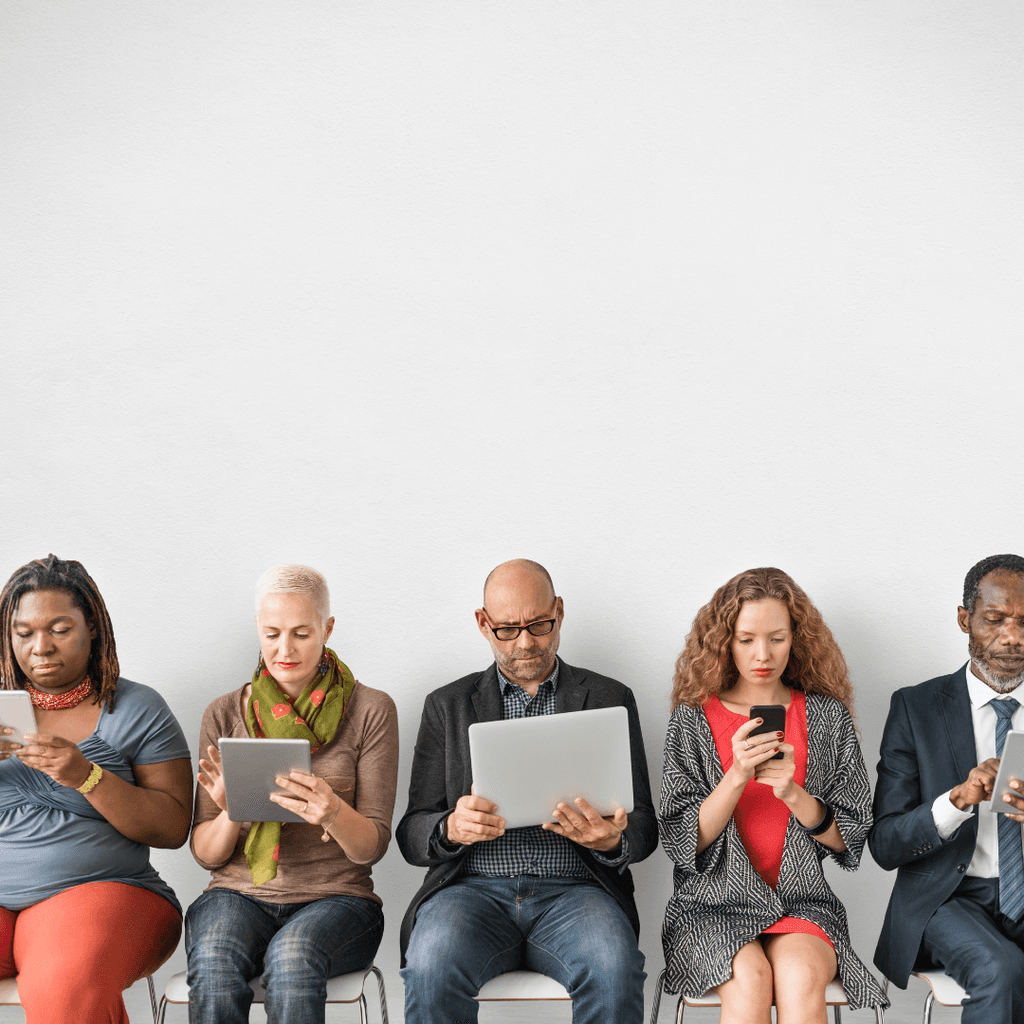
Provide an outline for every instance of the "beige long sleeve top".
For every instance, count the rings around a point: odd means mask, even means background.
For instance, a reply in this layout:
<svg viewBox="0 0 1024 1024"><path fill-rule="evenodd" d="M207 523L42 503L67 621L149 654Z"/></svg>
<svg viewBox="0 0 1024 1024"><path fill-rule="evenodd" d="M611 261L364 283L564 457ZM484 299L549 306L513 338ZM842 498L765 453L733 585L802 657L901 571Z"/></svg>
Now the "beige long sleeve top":
<svg viewBox="0 0 1024 1024"><path fill-rule="evenodd" d="M371 866L384 855L390 840L398 770L398 727L396 706L389 695L356 682L344 715L334 739L311 755L312 771L377 828L378 842L372 858L364 864L351 861L336 841L321 842L323 828L303 823L282 823L278 869L276 877L254 887L243 852L251 824L243 823L233 854L224 864L214 864L195 859L213 874L208 889L227 888L270 903L298 903L338 894L359 896L382 902L372 889ZM204 712L200 737L201 756L222 737L248 737L245 714L251 686L247 685L215 699ZM197 784L193 829L221 813L204 789Z"/></svg>

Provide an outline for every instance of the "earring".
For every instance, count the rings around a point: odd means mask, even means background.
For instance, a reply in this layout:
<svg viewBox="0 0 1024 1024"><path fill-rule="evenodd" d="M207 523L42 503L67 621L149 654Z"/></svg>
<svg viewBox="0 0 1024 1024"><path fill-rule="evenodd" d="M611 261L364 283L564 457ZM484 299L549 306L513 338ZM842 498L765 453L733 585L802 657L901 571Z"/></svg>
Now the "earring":
<svg viewBox="0 0 1024 1024"><path fill-rule="evenodd" d="M267 673L266 667L263 658L262 651L259 652L256 674L257 677Z"/></svg>
<svg viewBox="0 0 1024 1024"><path fill-rule="evenodd" d="M319 664L319 674L322 679L327 673L330 666L330 658L325 644Z"/></svg>

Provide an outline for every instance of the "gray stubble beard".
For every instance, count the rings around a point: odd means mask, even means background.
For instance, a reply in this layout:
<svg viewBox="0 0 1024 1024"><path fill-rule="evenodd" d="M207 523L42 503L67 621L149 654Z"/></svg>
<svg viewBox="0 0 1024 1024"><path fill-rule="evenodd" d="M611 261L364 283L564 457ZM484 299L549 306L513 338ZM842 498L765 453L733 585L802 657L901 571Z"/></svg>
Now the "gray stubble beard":
<svg viewBox="0 0 1024 1024"><path fill-rule="evenodd" d="M971 662L976 672L992 690L998 693L1003 694L1013 691L1024 682L1024 671L1009 679L1004 679L994 674L982 660L971 651Z"/></svg>

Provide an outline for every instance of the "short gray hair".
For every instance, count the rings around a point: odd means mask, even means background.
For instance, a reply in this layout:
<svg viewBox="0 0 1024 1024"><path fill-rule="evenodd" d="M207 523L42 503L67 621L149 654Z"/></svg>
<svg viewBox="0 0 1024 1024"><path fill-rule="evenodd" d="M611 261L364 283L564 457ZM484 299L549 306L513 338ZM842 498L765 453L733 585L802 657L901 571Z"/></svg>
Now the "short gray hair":
<svg viewBox="0 0 1024 1024"><path fill-rule="evenodd" d="M265 596L272 593L297 593L310 595L315 609L323 624L330 616L330 595L325 577L316 570L308 566L297 564L285 564L272 567L264 572L256 583L255 608L258 617L260 603Z"/></svg>

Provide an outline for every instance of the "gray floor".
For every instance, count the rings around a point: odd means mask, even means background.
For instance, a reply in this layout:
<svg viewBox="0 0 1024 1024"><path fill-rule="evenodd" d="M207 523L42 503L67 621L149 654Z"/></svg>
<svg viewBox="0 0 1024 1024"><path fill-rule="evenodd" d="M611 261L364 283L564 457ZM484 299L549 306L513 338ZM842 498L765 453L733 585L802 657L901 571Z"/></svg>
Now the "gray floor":
<svg viewBox="0 0 1024 1024"><path fill-rule="evenodd" d="M523 1003L489 1004L480 1011L480 1024L570 1024L571 1010L567 1004ZM892 1008L886 1015L886 1024L916 1024L921 1021L921 1013L925 996L925 988L922 983L912 980L907 991L891 990ZM126 994L126 1002L133 1024L146 1024L151 1018L145 984L138 984ZM389 999L389 1013L391 1024L403 1024L400 978L385 976ZM330 1024L356 1024L359 1014L349 1007L329 1007L327 1019ZM694 1024L717 1024L718 1011L690 1009L686 1012L685 1021ZM960 1020L960 1010L939 1008L933 1011L933 1024L954 1024ZM0 1007L0 1024L23 1024L24 1017L19 1009ZM676 999L669 997L662 1002L659 1024L673 1024ZM844 1011L841 1018L849 1024L864 1024L875 1019L874 1013ZM168 1010L167 1024L186 1024L187 1014L182 1006ZM370 1024L379 1024L379 1012L375 1002L370 1000ZM252 1024L265 1023L266 1017L257 1007L252 1014ZM649 1020L650 1003L653 993L653 979L649 984L647 1013Z"/></svg>

